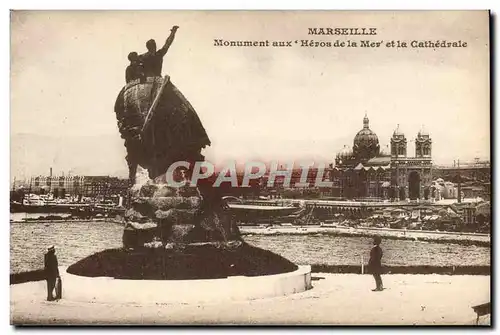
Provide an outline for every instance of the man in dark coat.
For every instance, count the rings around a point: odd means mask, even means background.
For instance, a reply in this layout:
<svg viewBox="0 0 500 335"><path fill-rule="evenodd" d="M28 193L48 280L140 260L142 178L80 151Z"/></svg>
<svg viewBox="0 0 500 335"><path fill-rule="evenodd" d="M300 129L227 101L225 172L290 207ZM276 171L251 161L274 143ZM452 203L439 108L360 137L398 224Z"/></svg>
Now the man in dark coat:
<svg viewBox="0 0 500 335"><path fill-rule="evenodd" d="M47 300L50 301L55 300L54 295L53 297L53 292L55 288L57 278L59 278L58 260L55 254L55 246L50 246L44 258L44 265L45 275L47 283Z"/></svg>
<svg viewBox="0 0 500 335"><path fill-rule="evenodd" d="M382 270L382 266L381 261L383 254L383 252L380 246L381 242L381 236L374 236L373 246L370 253L370 258L368 266L375 280L376 288L371 291L383 291L383 285L381 277Z"/></svg>
<svg viewBox="0 0 500 335"><path fill-rule="evenodd" d="M147 41L146 46L148 51L140 56L140 60L142 63L145 77L150 77L161 76L162 69L163 59L174 39L178 26L173 26L170 35L167 39L164 45L161 49L157 50L157 48L155 40L151 39Z"/></svg>

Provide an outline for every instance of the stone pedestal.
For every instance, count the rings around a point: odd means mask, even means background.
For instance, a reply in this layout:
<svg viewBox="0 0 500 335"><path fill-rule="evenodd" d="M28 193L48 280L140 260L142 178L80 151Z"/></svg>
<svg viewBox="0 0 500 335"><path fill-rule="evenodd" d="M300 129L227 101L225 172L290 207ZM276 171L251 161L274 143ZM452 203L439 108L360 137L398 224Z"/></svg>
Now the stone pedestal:
<svg viewBox="0 0 500 335"><path fill-rule="evenodd" d="M187 244L201 242L226 242L240 239L239 231L229 211L222 202L218 203L213 203L201 195L196 187L185 186L180 188L169 187L161 178L145 181L138 178L138 183L131 188L130 208L125 213L125 227L123 237L123 244L126 249L143 248L141 247L160 248L175 244Z"/></svg>

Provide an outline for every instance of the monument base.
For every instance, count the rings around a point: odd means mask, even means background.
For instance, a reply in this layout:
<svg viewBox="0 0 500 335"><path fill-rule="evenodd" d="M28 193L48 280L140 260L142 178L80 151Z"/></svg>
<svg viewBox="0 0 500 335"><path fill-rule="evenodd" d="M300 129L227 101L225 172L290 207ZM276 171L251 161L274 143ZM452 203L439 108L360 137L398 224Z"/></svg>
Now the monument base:
<svg viewBox="0 0 500 335"><path fill-rule="evenodd" d="M261 299L288 295L303 292L311 288L311 266L299 266L295 271L273 275L248 277L242 276L236 276L223 279L193 280L131 280L117 279L106 277L94 278L78 276L62 271L63 280L69 284L65 286L64 298L67 301L113 304L130 304L149 305L173 303L215 303Z"/></svg>
<svg viewBox="0 0 500 335"><path fill-rule="evenodd" d="M128 303L147 304L170 303L213 302L267 298L302 292L311 288L311 266L298 266L280 256L269 251L251 246L239 240L227 243L194 243L186 245L174 245L159 248L147 247L133 250L121 249L108 249L90 256L79 261L62 271L64 281L72 283L65 288L64 300L79 301L109 303Z"/></svg>
<svg viewBox="0 0 500 335"><path fill-rule="evenodd" d="M227 243L206 243L174 244L163 247L142 247L131 250L123 249L108 249L85 258L70 266L66 271L70 274L87 277L109 277L117 279L150 280L174 280L213 279L226 278L232 276L262 276L293 272L298 269L297 265L280 256L269 251L251 246L241 240Z"/></svg>

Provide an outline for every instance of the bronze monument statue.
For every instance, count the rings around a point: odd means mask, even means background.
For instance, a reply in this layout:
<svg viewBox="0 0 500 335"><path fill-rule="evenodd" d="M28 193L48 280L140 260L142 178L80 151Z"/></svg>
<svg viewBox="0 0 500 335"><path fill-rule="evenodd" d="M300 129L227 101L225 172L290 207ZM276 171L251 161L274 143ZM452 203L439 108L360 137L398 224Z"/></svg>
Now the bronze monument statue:
<svg viewBox="0 0 500 335"><path fill-rule="evenodd" d="M295 271L297 266L284 258L271 252L249 245L242 240L229 207L223 200L220 188L214 188L210 182L189 186L194 164L173 176L188 182L182 187L172 187L163 177L171 164L178 161L195 162L204 160L201 150L211 144L208 136L194 108L175 86L168 75L161 78L162 60L173 40L178 27L174 26L163 48L157 51L155 44L151 40L147 42L148 52L140 56L132 55L132 69L127 70L132 75L118 95L114 108L121 136L124 140L127 153L126 160L129 168L130 196L124 216L125 226L123 236L123 247L104 250L84 258L69 267L67 272L75 275L91 277L113 277L119 279L154 279L167 280L224 278L237 275L257 276Z"/></svg>
<svg viewBox="0 0 500 335"><path fill-rule="evenodd" d="M156 50L156 44L155 40L151 39L147 41L146 46L148 51L140 56L141 61L144 65L144 72L146 76L161 76L163 60L163 58L167 52L171 45L175 37L176 32L179 27L174 25L171 30L171 34L167 39L164 45L160 50Z"/></svg>
<svg viewBox="0 0 500 335"><path fill-rule="evenodd" d="M135 176L138 164L149 171L149 177L153 179L164 173L173 162L183 160L191 162L202 160L201 150L211 144L207 134L195 110L187 100L171 81L169 76L161 77L163 58L174 39L178 27L174 26L168 39L163 47L157 51L155 41L150 39L147 43L148 52L138 56L138 62L142 63L144 79L138 78L129 82L120 92L115 105L115 110L121 135L124 139L127 150L127 162L129 166L129 177L132 185L135 181Z"/></svg>
<svg viewBox="0 0 500 335"><path fill-rule="evenodd" d="M227 209L216 189L202 184L198 185L197 191L187 187L181 189L171 187L160 180L172 163L179 161L188 161L193 166L195 162L205 160L200 150L212 144L194 108L175 86L168 75L161 77L163 58L173 42L178 26L174 26L164 46L157 51L155 40L149 40L146 44L149 51L139 56L132 54L131 66L142 67L142 75L137 75L138 69L130 70L136 77L128 81L119 94L115 104L115 109L119 130L125 142L131 189L130 209L125 213L128 223L124 237L130 245L146 243L155 238L163 242L222 241L237 239L239 235ZM136 185L136 177L138 165L147 170L150 179L146 185ZM128 242L127 236L132 236L142 230L151 232L137 242ZM185 178L190 179L191 169L185 172ZM141 227L153 227L157 225L155 229L141 229ZM150 225L144 225L148 221Z"/></svg>
<svg viewBox="0 0 500 335"><path fill-rule="evenodd" d="M125 74L127 84L132 81L138 79L144 80L144 73L143 64L137 53L138 52L131 52L128 56L128 60L130 61L130 65L126 68L126 76Z"/></svg>

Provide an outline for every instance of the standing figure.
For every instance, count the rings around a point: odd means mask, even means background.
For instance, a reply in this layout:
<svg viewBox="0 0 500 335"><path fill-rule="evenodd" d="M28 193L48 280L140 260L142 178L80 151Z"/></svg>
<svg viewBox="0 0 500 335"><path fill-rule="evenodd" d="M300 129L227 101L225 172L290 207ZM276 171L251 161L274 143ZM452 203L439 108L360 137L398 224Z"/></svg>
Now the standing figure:
<svg viewBox="0 0 500 335"><path fill-rule="evenodd" d="M45 276L47 283L47 301L51 301L55 300L53 293L56 285L56 281L59 277L58 261L55 252L55 246L50 246L44 258L44 264Z"/></svg>
<svg viewBox="0 0 500 335"><path fill-rule="evenodd" d="M131 52L128 56L128 60L130 61L130 65L126 68L126 83L128 83L132 81L140 78L142 80L144 77L143 66L137 53L138 52Z"/></svg>
<svg viewBox="0 0 500 335"><path fill-rule="evenodd" d="M373 246L370 253L370 257L368 267L373 275L376 284L376 288L371 291L383 291L383 285L381 276L382 272L382 266L381 261L383 254L383 252L380 246L381 242L381 236L375 236L373 242Z"/></svg>
<svg viewBox="0 0 500 335"><path fill-rule="evenodd" d="M145 77L150 77L161 76L163 60L164 56L167 52L174 39L178 26L173 26L170 35L167 39L164 45L161 49L157 50L155 49L157 48L155 40L151 39L147 41L146 46L148 51L140 56L140 60L143 64L144 68L144 73Z"/></svg>

